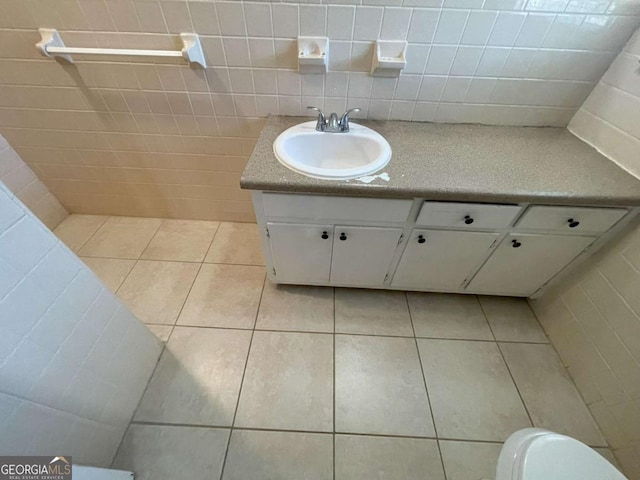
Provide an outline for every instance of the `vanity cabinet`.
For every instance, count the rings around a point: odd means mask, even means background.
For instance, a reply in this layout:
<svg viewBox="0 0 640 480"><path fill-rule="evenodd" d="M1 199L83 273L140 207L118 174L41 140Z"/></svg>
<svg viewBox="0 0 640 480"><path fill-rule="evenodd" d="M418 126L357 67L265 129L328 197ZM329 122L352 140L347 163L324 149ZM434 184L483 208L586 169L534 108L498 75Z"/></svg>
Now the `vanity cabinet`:
<svg viewBox="0 0 640 480"><path fill-rule="evenodd" d="M276 283L336 286L519 296L536 296L553 279L603 244L637 215L640 209L628 207L561 206L520 204L499 204L425 201L421 199L395 199L299 194L253 191L253 200L262 239L269 279Z"/></svg>

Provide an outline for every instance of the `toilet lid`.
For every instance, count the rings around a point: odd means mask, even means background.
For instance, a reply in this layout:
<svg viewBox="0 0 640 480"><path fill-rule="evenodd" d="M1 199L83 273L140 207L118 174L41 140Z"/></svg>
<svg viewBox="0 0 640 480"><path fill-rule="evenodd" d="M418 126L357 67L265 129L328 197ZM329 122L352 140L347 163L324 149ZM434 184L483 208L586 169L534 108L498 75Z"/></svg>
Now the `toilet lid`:
<svg viewBox="0 0 640 480"><path fill-rule="evenodd" d="M534 438L528 446L526 452L521 458L519 479L523 480L628 480L619 471L597 452L586 445L572 438L558 434L546 434Z"/></svg>

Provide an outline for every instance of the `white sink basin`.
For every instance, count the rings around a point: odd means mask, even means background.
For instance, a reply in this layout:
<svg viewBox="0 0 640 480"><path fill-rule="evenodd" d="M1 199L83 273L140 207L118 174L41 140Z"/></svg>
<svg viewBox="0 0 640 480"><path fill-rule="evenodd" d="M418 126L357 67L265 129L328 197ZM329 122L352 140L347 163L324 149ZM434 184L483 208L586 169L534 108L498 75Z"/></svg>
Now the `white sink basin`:
<svg viewBox="0 0 640 480"><path fill-rule="evenodd" d="M354 123L350 123L350 131L346 133L335 133L319 132L315 130L316 121L310 121L291 127L278 136L273 145L274 152L278 161L290 169L307 176L323 179L353 179L371 174L386 166L391 157L391 148L388 142L378 133L364 126Z"/></svg>

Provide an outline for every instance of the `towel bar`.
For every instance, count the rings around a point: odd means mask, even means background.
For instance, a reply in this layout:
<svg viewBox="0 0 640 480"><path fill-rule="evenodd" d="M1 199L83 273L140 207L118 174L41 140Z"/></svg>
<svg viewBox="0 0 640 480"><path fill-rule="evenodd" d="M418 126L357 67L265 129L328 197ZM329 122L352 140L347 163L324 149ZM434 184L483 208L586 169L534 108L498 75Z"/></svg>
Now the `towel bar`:
<svg viewBox="0 0 640 480"><path fill-rule="evenodd" d="M73 64L72 54L80 54L124 56L167 57L182 57L192 63L196 63L206 69L206 64L202 48L197 34L189 33L180 33L183 44L182 50L156 50L134 49L97 48L87 47L68 47L65 45L56 29L40 28L41 40L36 46L44 56L53 57L60 57Z"/></svg>

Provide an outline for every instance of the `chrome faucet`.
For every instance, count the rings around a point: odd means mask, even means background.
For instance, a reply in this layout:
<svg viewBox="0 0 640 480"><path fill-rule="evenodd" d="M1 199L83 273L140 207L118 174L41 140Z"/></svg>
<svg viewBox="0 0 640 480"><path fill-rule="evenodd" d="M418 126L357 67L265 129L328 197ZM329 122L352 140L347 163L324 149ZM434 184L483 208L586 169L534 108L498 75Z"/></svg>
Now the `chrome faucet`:
<svg viewBox="0 0 640 480"><path fill-rule="evenodd" d="M345 111L339 120L336 113L331 113L328 120L323 111L316 107L309 106L307 108L318 112L316 127L316 130L321 132L336 133L344 133L349 132L349 115L353 112L359 112L360 108L353 108Z"/></svg>

